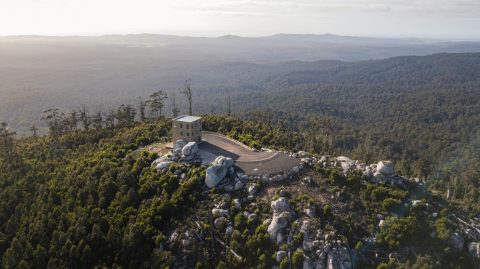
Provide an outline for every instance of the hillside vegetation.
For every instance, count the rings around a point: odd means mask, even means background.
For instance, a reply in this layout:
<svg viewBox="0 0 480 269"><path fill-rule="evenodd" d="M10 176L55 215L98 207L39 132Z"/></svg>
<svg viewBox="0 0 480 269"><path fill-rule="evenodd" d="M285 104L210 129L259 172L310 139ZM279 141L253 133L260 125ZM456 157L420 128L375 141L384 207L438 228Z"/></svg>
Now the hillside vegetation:
<svg viewBox="0 0 480 269"><path fill-rule="evenodd" d="M444 192L450 186L454 198L464 199L466 206L478 205L479 199L478 192L480 173L478 166L480 153L480 82L480 54L458 55L443 54L424 57L403 57L376 62L357 63L333 68L329 71L288 73L274 77L270 80L271 90L258 91L258 95L252 92L248 102L239 95L240 108L252 111L256 107L263 107L262 117L276 122L282 126L287 126L313 140L304 145L307 151L342 154L368 161L383 159L395 160L400 173L429 178L434 186ZM255 114L246 113L255 118ZM479 212L477 207L473 212Z"/></svg>
<svg viewBox="0 0 480 269"><path fill-rule="evenodd" d="M138 148L170 137L170 120L158 119L145 122L124 122L111 126L102 125L85 130L71 130L40 137L31 137L14 140L11 132L3 128L0 161L0 248L2 268L230 268L270 268L276 264L283 268L302 268L303 260L302 240L308 234L301 221L308 221L310 227L332 242L353 253L354 261L359 268L451 268L473 268L478 261L471 257L463 247L459 249L452 247L451 238L459 228L450 218L450 212L462 213L439 196L428 193L422 195L422 202L431 206L407 207L401 213L397 211L402 202L409 204L413 186L397 189L369 183L361 175L354 173L344 176L335 168L309 167L297 178L275 185L263 185L259 182L252 181L257 190L253 200L245 200L247 189L228 195L221 190L207 190L204 181L205 166L172 165L169 169L157 171L150 165L157 155ZM249 144L294 151L303 148L309 138L301 134L260 122L204 115L204 126L207 130L222 132ZM270 202L281 197L289 200L293 218L288 226L292 236L292 242L279 244L269 238L265 221L271 215ZM232 233L226 233L224 224L212 223L211 209L219 206L229 212L225 219L234 227ZM284 257L278 262L278 251L290 250L294 253L291 260ZM385 217L385 225L377 227L379 214ZM311 178L309 185L305 185L304 178ZM243 202L239 206L235 204L236 199ZM376 236L377 241L367 240Z"/></svg>
<svg viewBox="0 0 480 269"><path fill-rule="evenodd" d="M81 103L85 103L97 120L115 120L112 115L116 113L119 103L130 104L129 110L138 109L139 104L155 89L181 86L185 78L192 75L193 100L193 113L228 114L227 97L231 99L231 113L237 117L270 124L280 133L292 133L291 139L283 140L273 139L272 135L252 134L259 145L284 143L287 148L321 154L344 155L370 163L383 159L395 161L398 173L427 179L429 187L445 197L450 189L449 198L461 204L473 216L479 214L480 142L480 53L437 54L426 56L405 56L386 59L354 62L331 61L254 63L229 61L219 63L207 62L209 67L173 68L173 73L181 69L176 78L179 82L162 84L160 80L150 79L144 80L140 74L156 77L168 76L173 65L161 65L163 69L154 69L161 61L146 54L137 58L140 62L133 62L126 67L136 71L127 75L110 66L108 59L85 58L69 54L67 45L65 55L73 58L71 64L76 65L86 59L90 59L86 73L78 73L76 68L66 69L58 76L69 81L67 85L80 85L80 81L88 81L87 91L71 95L68 87L53 88L58 81L54 78L43 77L42 87L52 89L36 92L41 98L23 96L29 92L16 90L1 96L0 114L18 134L29 134L30 126L35 123L39 129L45 132L48 126L46 122L40 120L43 110L50 108L52 96L56 96L54 105L78 112ZM122 67L122 51L112 50L109 55L120 61L114 64L116 68ZM187 111L185 99L177 90L177 107L183 112ZM168 116L172 110L170 100L165 100L163 109ZM16 74L23 76L22 68L30 68L28 56ZM98 109L92 108L90 98L102 104ZM152 66L146 67L139 60L149 58ZM59 69L67 61L60 60L54 66ZM118 83L114 88L107 86L109 80ZM105 47L93 46L89 49L104 51ZM252 137L242 137L248 143L252 142ZM23 81L36 81L34 76L25 80L19 77ZM147 86L137 87L139 80ZM98 78L105 84L94 84ZM119 85L125 90L118 94ZM140 112L132 116L138 120ZM90 70L94 65L101 69ZM176 61L183 64L190 61ZM5 86L9 80L2 80ZM166 91L171 98L172 92Z"/></svg>

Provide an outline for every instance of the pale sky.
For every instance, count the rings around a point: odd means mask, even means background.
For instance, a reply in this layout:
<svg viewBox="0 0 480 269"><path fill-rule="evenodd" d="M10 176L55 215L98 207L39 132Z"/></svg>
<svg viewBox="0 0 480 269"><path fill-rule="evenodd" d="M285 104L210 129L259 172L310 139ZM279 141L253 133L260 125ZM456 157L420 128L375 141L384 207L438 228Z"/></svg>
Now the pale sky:
<svg viewBox="0 0 480 269"><path fill-rule="evenodd" d="M331 33L345 35L368 36L470 39L480 39L480 0L314 0L147 0L0 0L0 35L91 35L148 33L202 36L217 36L229 34L245 36L259 36L280 33L307 33L316 34Z"/></svg>

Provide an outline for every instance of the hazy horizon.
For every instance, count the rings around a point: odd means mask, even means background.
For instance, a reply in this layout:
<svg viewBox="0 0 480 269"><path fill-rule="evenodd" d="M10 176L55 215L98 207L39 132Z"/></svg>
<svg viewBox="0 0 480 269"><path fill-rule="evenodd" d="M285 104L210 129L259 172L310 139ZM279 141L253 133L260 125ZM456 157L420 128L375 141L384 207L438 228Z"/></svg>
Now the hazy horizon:
<svg viewBox="0 0 480 269"><path fill-rule="evenodd" d="M53 35L31 34L9 35L0 35L0 38L32 37L61 38L88 37L96 38L114 36L137 36L146 35L169 36L180 37L203 38L221 38L230 36L234 37L249 38L259 38L283 35L302 36L332 36L343 37L362 38L385 39L394 39L403 40L416 39L426 41L435 41L439 42L443 41L447 42L476 41L480 41L480 37L472 38L450 37L434 37L412 36L391 36L359 35L341 34L328 32L322 33L302 33L280 32L274 32L270 34L260 35L241 35L233 33L228 33L221 35L192 35L170 34L164 33L142 32L136 33L116 33L94 34L77 34Z"/></svg>
<svg viewBox="0 0 480 269"><path fill-rule="evenodd" d="M324 1L303 0L299 1L285 0L276 1L264 0L208 0L200 2L192 0L181 0L173 2L146 0L103 1L30 0L10 1L0 4L0 36L38 35L45 36L89 36L148 33L165 35L215 37L227 35L235 35L247 37L269 36L280 33L301 34L330 34L365 37L408 38L462 40L480 40L480 2L473 0L442 0L410 1L404 0L394 1L369 0L353 1L349 0L337 1L330 0Z"/></svg>

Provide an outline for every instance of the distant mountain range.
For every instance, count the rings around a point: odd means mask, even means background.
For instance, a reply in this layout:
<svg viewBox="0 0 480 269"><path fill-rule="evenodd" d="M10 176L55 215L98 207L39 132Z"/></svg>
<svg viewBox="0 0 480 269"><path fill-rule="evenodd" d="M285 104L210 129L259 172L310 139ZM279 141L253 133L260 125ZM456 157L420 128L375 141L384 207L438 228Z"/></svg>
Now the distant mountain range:
<svg viewBox="0 0 480 269"><path fill-rule="evenodd" d="M407 55L425 55L443 52L459 53L464 52L480 52L480 42L474 41L456 41L410 38L399 39L344 36L328 34L321 35L301 34L278 34L270 36L256 37L244 37L229 35L214 38L145 34L137 35L111 35L94 37L82 36L57 37L39 36L14 36L0 38L1 45L14 43L18 45L39 47L60 45L73 47L91 45L115 46L139 48L149 48L155 51L160 50L167 55L188 59L215 55L217 60L227 60L255 62L271 62L292 61L337 60L352 61L384 58Z"/></svg>

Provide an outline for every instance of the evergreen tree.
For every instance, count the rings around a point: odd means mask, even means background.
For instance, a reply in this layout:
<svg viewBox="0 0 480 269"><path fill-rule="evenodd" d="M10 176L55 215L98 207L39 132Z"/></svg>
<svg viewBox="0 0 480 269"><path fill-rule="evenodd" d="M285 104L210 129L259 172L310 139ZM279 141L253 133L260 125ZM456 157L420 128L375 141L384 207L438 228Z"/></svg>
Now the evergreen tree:
<svg viewBox="0 0 480 269"><path fill-rule="evenodd" d="M8 161L12 161L13 154L14 152L14 137L16 134L15 132L11 131L8 127L7 123L3 122L0 125L0 156Z"/></svg>
<svg viewBox="0 0 480 269"><path fill-rule="evenodd" d="M142 122L146 120L146 108L148 104L148 102L146 102L141 99L139 101L138 111L140 119Z"/></svg>
<svg viewBox="0 0 480 269"><path fill-rule="evenodd" d="M153 118L158 118L162 116L162 110L164 106L164 100L167 99L167 95L164 91L160 90L159 90L150 95L150 99L149 99L148 103L150 107L150 111L152 114Z"/></svg>
<svg viewBox="0 0 480 269"><path fill-rule="evenodd" d="M65 122L65 120L64 113L62 112L57 108L51 108L49 109L44 111L45 116L41 119L46 121L49 127L50 133L53 138L57 138L59 136L64 133L66 120Z"/></svg>

